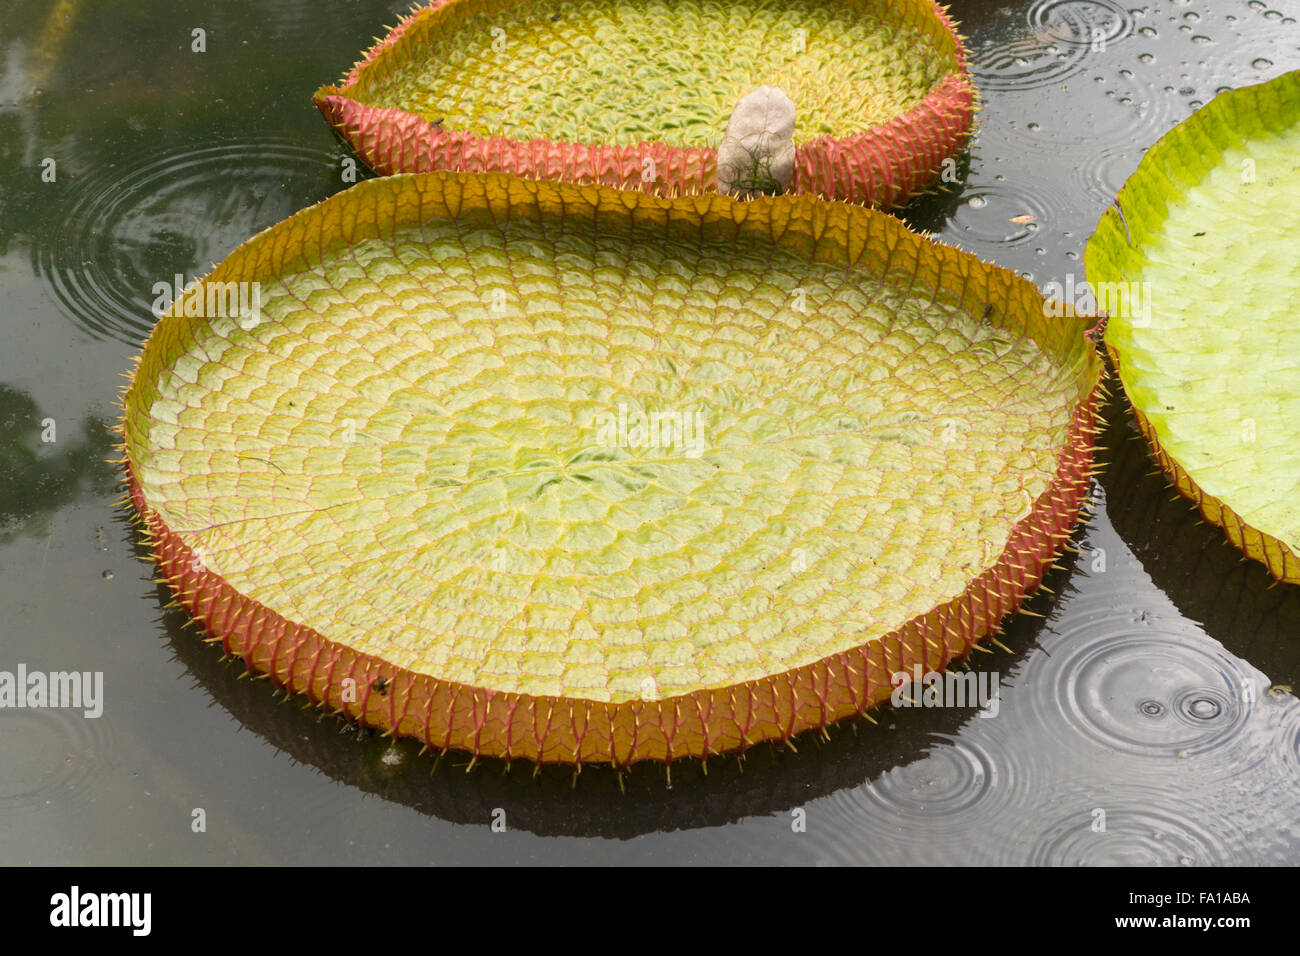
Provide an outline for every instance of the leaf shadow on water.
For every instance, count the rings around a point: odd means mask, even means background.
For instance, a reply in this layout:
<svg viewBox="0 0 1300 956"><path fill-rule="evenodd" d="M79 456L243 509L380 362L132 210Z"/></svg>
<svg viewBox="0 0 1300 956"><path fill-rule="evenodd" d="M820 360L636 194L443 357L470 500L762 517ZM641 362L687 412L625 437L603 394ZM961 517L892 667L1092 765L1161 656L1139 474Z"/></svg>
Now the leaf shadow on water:
<svg viewBox="0 0 1300 956"><path fill-rule="evenodd" d="M954 215L966 190L972 162L972 145L968 144L966 148L954 158L950 165L946 159L939 171L937 179L925 190L892 212L914 231L929 235L939 232Z"/></svg>
<svg viewBox="0 0 1300 956"><path fill-rule="evenodd" d="M1107 494L1106 511L1118 533L1139 560L1157 588L1169 598L1183 615L1200 624L1209 636L1265 673L1275 685L1298 686L1300 675L1300 586L1278 582L1260 562L1247 558L1230 543L1223 529L1204 520L1195 505L1176 491L1151 454L1122 395L1122 388L1112 375L1108 386L1115 396L1102 414L1110 423L1100 440L1109 449L1100 481Z"/></svg>
<svg viewBox="0 0 1300 956"><path fill-rule="evenodd" d="M314 708L303 694L287 695L263 679L247 680L242 660L223 658L219 644L205 642L183 610L165 607L173 598L166 585L158 584L155 597L162 609L160 624L175 655L208 695L243 726L294 760L344 784L448 822L477 825L492 819L494 809L505 809L511 828L539 835L630 839L650 833L720 826L747 818L781 813L846 788L858 787L889 771L922 759L940 736L950 737L977 714L975 708L878 708L871 713L877 722L853 718L831 725L826 736L811 730L796 737L791 748L778 743L754 745L743 757L714 757L705 770L697 759L681 759L672 764L671 786L662 764L642 762L620 775L610 767L589 765L577 776L568 765L546 765L536 774L528 760L479 759L469 773L470 754L450 751L440 760L409 738L395 741ZM1012 652L974 653L968 665L972 671L1010 669L1035 645L1045 618L1015 614L998 639ZM1026 608L1046 616L1068 588L1073 562L1067 552L1043 581L1052 591L1040 591L1026 602ZM134 548L146 560L148 550L137 539Z"/></svg>

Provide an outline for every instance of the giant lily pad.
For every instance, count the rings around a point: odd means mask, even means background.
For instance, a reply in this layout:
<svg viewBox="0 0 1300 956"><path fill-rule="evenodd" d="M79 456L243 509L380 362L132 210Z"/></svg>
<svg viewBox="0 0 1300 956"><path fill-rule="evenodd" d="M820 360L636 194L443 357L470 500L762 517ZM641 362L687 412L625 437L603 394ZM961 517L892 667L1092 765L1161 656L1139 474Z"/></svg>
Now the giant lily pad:
<svg viewBox="0 0 1300 956"><path fill-rule="evenodd" d="M969 137L975 99L960 38L943 10L931 0L440 0L406 18L363 57L338 87L324 86L314 97L323 114L373 168L383 173L435 170L502 171L521 176L641 189L667 196L715 189L717 150L736 102L756 87L774 85L791 97L796 105L794 191L883 206L898 204L930 183Z"/></svg>
<svg viewBox="0 0 1300 956"><path fill-rule="evenodd" d="M1180 490L1247 555L1263 562L1281 581L1300 582L1300 313L1293 296L1300 274L1293 251L1300 232L1300 73L1289 73L1267 83L1223 93L1161 139L1146 155L1100 222L1086 249L1087 276L1102 305L1110 310L1105 340L1140 427L1161 465Z"/></svg>
<svg viewBox="0 0 1300 956"><path fill-rule="evenodd" d="M246 241L157 323L124 398L123 436L130 491L164 575L183 605L251 669L371 725L445 748L544 761L625 763L733 751L861 712L890 697L895 673L938 668L968 652L1031 592L1074 524L1088 478L1100 363L1081 315L1049 320L1034 286L1011 273L920 237L886 214L809 197L664 199L640 193L487 174L436 173L369 180ZM231 307L238 282L260 283L260 310Z"/></svg>

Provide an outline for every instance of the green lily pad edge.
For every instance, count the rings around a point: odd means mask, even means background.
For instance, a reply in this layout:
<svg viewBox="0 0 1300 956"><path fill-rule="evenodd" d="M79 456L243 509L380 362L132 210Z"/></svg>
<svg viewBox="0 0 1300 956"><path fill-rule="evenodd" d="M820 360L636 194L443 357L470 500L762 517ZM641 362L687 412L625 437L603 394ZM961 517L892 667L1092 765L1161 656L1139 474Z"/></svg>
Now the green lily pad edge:
<svg viewBox="0 0 1300 956"><path fill-rule="evenodd" d="M1100 307L1109 313L1104 342L1140 428L1164 471L1210 522L1222 527L1237 549L1263 563L1278 580L1300 584L1300 392L1300 310L1292 299L1300 277L1300 262L1284 252L1300 232L1300 86L1300 70L1257 85L1224 92L1160 139L1148 152L1102 218L1085 251L1086 275Z"/></svg>

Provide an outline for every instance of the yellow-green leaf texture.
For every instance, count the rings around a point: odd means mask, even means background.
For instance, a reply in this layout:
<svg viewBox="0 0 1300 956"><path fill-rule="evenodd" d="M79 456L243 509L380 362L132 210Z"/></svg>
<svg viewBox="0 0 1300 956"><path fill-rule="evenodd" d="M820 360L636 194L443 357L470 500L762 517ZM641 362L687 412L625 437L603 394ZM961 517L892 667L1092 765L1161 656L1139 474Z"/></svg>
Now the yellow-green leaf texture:
<svg viewBox="0 0 1300 956"><path fill-rule="evenodd" d="M1183 491L1249 555L1264 562L1277 577L1300 583L1300 310L1294 297L1300 278L1300 75L1295 71L1263 84L1222 93L1152 147L1099 224L1086 252L1087 279L1095 288L1118 282L1139 292L1139 307L1120 305L1108 322L1106 337L1126 392L1161 461Z"/></svg>
<svg viewBox="0 0 1300 956"><path fill-rule="evenodd" d="M673 199L487 174L433 173L371 180L291 218L240 247L205 282L260 281L260 317L184 316L200 285L156 326L125 401L125 450L144 501L211 571L260 608L413 673L495 691L616 703L652 695L664 698L776 676L878 638L955 597L999 561L1011 531L1053 483L1077 408L1091 396L1100 368L1082 317L1048 320L1029 282L923 239L883 213L799 196L740 203L719 196ZM637 413L660 416L656 437L631 431Z"/></svg>
<svg viewBox="0 0 1300 956"><path fill-rule="evenodd" d="M521 4L515 0L480 0L477 10L426 52L364 79L353 95L368 106L398 108L457 129L521 140L615 143L655 140L683 147L717 146L736 101L760 84L780 86L797 103L796 143L827 135L845 137L888 121L917 105L946 74L961 70L954 39L904 4L881 0L840 3L810 0L575 0Z"/></svg>

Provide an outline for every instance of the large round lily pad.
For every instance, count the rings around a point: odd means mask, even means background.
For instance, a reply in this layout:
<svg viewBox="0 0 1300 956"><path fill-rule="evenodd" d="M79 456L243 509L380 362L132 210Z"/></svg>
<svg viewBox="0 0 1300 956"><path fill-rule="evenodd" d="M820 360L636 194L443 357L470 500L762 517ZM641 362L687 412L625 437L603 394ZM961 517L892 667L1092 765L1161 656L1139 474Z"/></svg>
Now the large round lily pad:
<svg viewBox="0 0 1300 956"><path fill-rule="evenodd" d="M1140 426L1165 471L1211 522L1223 527L1234 544L1285 581L1300 582L1300 310L1293 298L1300 276L1294 250L1300 238L1300 73L1294 72L1262 84L1223 93L1161 139L1146 155L1100 223L1086 250L1087 276L1102 305L1110 310L1105 340Z"/></svg>
<svg viewBox="0 0 1300 956"><path fill-rule="evenodd" d="M544 761L633 761L732 751L861 712L889 697L895 672L937 668L965 654L1032 590L1073 525L1087 484L1100 363L1080 316L1050 319L1030 282L915 234L882 213L807 197L662 199L639 193L482 174L436 173L369 180L244 243L157 323L125 397L123 432L131 492L165 576L187 609L254 670L374 726L417 737L436 747ZM239 282L260 283L260 307L217 316L211 302Z"/></svg>
<svg viewBox="0 0 1300 956"><path fill-rule="evenodd" d="M929 0L441 0L410 15L364 56L338 87L324 86L314 97L321 111L373 168L384 173L434 170L499 171L535 178L588 182L671 195L714 189L718 147L736 102L760 85L778 86L796 103L794 191L883 206L898 204L930 183L969 138L975 101L961 41L943 10Z"/></svg>

